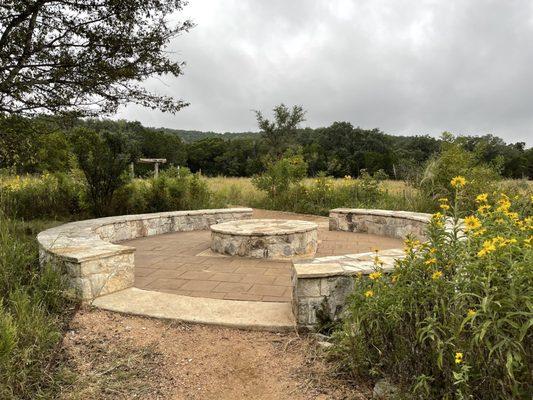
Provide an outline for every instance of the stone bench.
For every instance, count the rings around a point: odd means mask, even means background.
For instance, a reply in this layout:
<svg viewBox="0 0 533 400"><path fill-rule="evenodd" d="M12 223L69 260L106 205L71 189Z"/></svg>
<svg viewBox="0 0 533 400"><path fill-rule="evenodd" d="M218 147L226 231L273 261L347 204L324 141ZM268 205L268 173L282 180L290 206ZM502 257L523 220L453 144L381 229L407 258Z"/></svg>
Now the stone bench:
<svg viewBox="0 0 533 400"><path fill-rule="evenodd" d="M322 257L306 260L295 260L292 267L293 299L293 310L298 326L304 329L313 329L318 323L318 313L323 312L329 318L333 319L338 317L354 287L354 274L370 274L375 270L374 261L376 253L365 253L336 256ZM405 239L409 236L426 241L425 230L431 219L430 214L399 211L337 208L330 211L329 218L329 229L333 230L366 233L401 239ZM378 256L383 263L382 267L385 272L392 270L396 260L404 256L403 248L379 251Z"/></svg>
<svg viewBox="0 0 533 400"><path fill-rule="evenodd" d="M82 300L88 300L134 286L134 256L135 248L115 243L120 241L173 232L201 230L207 230L212 225L222 222L251 218L253 209L247 208L180 211L108 217L68 223L39 233L37 237L41 264L50 263L61 270L66 276L69 284Z"/></svg>

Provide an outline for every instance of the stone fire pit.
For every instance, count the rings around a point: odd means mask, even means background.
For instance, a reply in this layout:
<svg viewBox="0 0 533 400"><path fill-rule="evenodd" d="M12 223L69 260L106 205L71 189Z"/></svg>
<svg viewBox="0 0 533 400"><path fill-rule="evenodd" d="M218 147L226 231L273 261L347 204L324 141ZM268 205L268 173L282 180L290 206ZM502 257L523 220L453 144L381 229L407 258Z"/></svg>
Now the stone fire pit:
<svg viewBox="0 0 533 400"><path fill-rule="evenodd" d="M220 223L211 226L211 249L215 252L235 256L274 259L283 259L297 257L313 256L317 249L317 224L305 221L297 220L253 219Z"/></svg>

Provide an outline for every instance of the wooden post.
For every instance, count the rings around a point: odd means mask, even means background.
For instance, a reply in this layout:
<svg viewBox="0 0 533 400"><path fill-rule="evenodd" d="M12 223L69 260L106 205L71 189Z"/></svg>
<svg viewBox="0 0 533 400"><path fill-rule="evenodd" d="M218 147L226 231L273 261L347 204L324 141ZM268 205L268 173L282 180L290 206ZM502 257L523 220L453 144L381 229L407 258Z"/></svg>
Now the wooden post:
<svg viewBox="0 0 533 400"><path fill-rule="evenodd" d="M140 158L138 161L138 162L143 163L150 163L154 164L154 177L156 177L157 178L159 174L159 165L160 163L163 164L167 162L167 160L163 158L158 159L146 158Z"/></svg>
<svg viewBox="0 0 533 400"><path fill-rule="evenodd" d="M134 162L131 162L130 165L130 175L133 180L135 176L134 173Z"/></svg>

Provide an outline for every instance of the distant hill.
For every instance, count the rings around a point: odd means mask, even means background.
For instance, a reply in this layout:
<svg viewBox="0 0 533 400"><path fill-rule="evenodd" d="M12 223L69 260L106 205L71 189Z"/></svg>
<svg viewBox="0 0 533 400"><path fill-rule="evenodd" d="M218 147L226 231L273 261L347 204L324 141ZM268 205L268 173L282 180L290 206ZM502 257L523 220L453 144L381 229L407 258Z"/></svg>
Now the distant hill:
<svg viewBox="0 0 533 400"><path fill-rule="evenodd" d="M166 128L150 128L156 131L174 134L178 135L183 141L188 143L208 138L218 138L229 139L258 138L260 134L259 132L230 132L220 133L209 131L186 130Z"/></svg>

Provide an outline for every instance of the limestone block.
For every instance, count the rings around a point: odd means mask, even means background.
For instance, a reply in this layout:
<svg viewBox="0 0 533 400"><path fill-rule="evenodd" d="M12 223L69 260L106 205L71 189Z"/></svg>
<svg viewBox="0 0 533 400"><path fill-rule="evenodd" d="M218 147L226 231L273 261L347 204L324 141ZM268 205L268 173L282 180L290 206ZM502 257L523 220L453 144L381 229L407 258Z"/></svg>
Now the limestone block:
<svg viewBox="0 0 533 400"><path fill-rule="evenodd" d="M319 278L309 278L307 279L298 279L297 284L296 295L298 299L303 298L316 296L320 296L322 294L320 285L322 280Z"/></svg>

